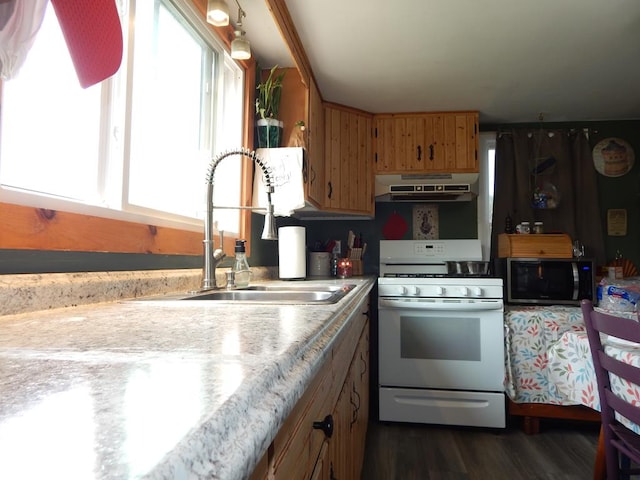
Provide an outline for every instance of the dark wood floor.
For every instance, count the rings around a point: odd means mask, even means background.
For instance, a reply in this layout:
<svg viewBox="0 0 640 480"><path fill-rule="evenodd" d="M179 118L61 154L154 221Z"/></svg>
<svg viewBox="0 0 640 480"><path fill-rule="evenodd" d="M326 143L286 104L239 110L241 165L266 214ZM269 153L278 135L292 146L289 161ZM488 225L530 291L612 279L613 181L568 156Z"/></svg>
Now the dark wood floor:
<svg viewBox="0 0 640 480"><path fill-rule="evenodd" d="M515 419L505 430L501 430L391 423L369 422L366 450L362 476L362 480L502 480L536 479L555 480L590 480L593 474L593 464L598 440L599 424L571 423L550 420L541 422L541 434L527 435L521 431L519 423Z"/></svg>

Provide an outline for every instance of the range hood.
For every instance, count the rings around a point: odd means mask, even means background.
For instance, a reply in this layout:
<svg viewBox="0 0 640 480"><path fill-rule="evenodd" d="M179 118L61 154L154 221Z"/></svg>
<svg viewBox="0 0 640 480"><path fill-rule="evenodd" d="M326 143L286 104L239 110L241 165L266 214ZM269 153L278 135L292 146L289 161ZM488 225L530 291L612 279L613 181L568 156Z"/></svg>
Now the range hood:
<svg viewBox="0 0 640 480"><path fill-rule="evenodd" d="M479 173L456 173L454 174L431 174L375 175L375 193L377 202L436 202L469 201L477 196Z"/></svg>

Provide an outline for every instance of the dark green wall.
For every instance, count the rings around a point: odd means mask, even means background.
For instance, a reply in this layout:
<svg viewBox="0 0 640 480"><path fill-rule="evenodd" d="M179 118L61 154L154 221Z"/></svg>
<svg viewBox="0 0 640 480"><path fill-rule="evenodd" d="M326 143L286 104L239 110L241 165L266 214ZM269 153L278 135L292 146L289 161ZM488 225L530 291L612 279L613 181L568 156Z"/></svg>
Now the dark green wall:
<svg viewBox="0 0 640 480"><path fill-rule="evenodd" d="M640 267L640 165L640 121L632 122L612 122L600 124L591 136L590 141L592 147L596 145L599 141L608 137L617 137L627 141L633 148L635 155L635 163L630 172L623 176L614 178L598 175L598 195L601 209L602 227L604 234L607 259L612 260L618 250L627 258L633 261L635 265ZM627 236L607 236L607 209L627 209Z"/></svg>

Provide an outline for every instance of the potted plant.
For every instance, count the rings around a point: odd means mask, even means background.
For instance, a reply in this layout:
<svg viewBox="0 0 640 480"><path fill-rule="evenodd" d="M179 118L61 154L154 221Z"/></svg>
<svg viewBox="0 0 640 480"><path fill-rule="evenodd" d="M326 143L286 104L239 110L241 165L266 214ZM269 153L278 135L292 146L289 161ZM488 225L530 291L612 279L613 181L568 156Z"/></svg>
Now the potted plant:
<svg viewBox="0 0 640 480"><path fill-rule="evenodd" d="M285 73L284 71L278 75L276 75L277 64L271 68L269 75L265 81L257 84L256 109L256 113L258 117L257 126L258 147L279 147L281 143L283 124L278 118L279 109L282 89L282 83Z"/></svg>

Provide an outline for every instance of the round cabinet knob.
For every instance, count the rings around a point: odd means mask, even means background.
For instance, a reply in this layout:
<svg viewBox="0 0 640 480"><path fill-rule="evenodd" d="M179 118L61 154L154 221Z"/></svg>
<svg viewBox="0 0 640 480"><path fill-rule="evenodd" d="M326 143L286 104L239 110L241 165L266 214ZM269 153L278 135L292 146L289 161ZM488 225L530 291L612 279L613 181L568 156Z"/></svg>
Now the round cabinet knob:
<svg viewBox="0 0 640 480"><path fill-rule="evenodd" d="M473 290L473 295L477 297L481 297L483 293L482 288L480 287L474 287Z"/></svg>
<svg viewBox="0 0 640 480"><path fill-rule="evenodd" d="M420 290L417 286L414 286L410 287L410 293L415 296L419 295L420 294Z"/></svg>

